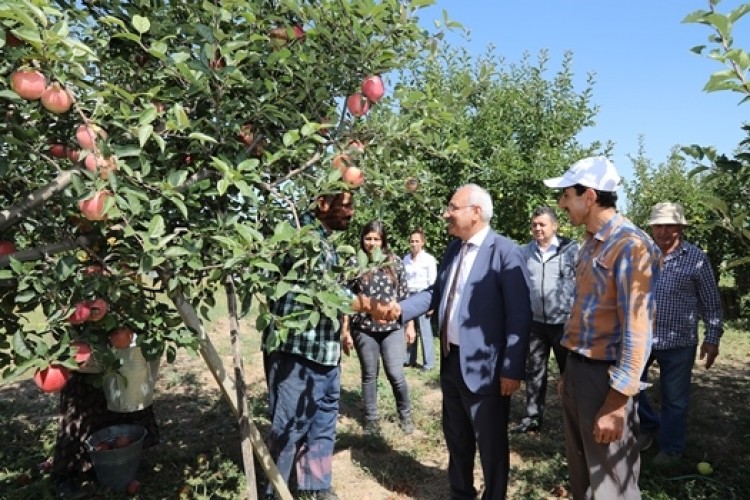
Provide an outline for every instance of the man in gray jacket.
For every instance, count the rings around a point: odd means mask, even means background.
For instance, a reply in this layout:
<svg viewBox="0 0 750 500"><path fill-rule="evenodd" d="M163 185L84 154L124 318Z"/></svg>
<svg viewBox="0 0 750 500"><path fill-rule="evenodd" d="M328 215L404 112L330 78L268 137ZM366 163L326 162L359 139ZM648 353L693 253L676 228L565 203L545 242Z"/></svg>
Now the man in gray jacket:
<svg viewBox="0 0 750 500"><path fill-rule="evenodd" d="M560 373L564 371L567 352L560 344L563 333L564 322L568 319L574 295L575 266L579 245L570 239L557 235L558 221L555 212L549 207L544 206L534 209L531 219L531 231L534 239L523 247L524 258L529 270L533 319L528 356L526 366L526 394L527 398L526 415L512 431L516 433L537 433L542 427L547 387L547 369L550 351L553 350Z"/></svg>

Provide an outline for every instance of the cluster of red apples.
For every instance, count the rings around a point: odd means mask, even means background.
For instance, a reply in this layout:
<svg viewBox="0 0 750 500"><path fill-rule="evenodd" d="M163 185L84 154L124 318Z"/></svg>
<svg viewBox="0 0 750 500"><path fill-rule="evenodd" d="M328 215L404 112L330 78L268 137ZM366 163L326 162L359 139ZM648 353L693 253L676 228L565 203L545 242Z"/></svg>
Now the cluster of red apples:
<svg viewBox="0 0 750 500"><path fill-rule="evenodd" d="M348 96L346 103L347 109L351 115L358 118L363 116L369 111L371 104L379 102L385 94L384 84L380 76L370 75L365 78L361 85L361 91ZM361 169L354 165L353 157L364 153L365 147L361 141L351 140L346 147L346 151L335 155L332 161L332 166L340 171L343 180L353 187L359 187L365 182L365 176Z"/></svg>
<svg viewBox="0 0 750 500"><path fill-rule="evenodd" d="M42 106L51 113L60 114L68 112L73 105L74 99L70 91L65 88L58 82L47 83L47 79L43 73L33 68L21 68L11 74L11 88L23 99L30 101L40 101ZM83 162L87 170L98 173L101 178L106 180L111 172L117 169L117 159L114 155L107 158L103 157L96 146L97 137L104 139L108 136L104 130L93 124L82 124L75 130L75 139L82 150L72 149L63 144L55 143L50 145L49 152L52 157L60 159L67 158L74 163L80 160L83 152L85 156ZM91 198L79 201L79 207L84 217L90 220L103 220L105 216L104 211L106 199L110 194L106 192L95 193Z"/></svg>

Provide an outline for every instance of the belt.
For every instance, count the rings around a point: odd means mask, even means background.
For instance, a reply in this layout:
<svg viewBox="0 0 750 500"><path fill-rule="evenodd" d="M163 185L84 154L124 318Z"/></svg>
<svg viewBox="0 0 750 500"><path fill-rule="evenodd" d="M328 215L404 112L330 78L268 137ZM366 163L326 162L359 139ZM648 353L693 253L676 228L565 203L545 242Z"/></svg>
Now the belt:
<svg viewBox="0 0 750 500"><path fill-rule="evenodd" d="M573 351L569 351L569 357L588 364L603 364L613 365L617 362L612 360L596 359L587 357L577 352Z"/></svg>

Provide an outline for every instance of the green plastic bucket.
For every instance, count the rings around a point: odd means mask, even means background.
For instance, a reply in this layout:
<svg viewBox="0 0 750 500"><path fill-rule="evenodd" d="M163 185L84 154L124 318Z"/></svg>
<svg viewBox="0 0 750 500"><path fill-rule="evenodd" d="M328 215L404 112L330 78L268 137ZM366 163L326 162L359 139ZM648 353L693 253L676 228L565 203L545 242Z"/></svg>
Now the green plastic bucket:
<svg viewBox="0 0 750 500"><path fill-rule="evenodd" d="M100 484L114 491L121 492L125 491L131 481L135 479L143 446L143 442L147 432L145 428L139 425L131 424L121 424L107 427L93 433L86 441L86 447L92 460L97 479ZM119 448L113 447L116 440L123 436L127 437L129 444Z"/></svg>

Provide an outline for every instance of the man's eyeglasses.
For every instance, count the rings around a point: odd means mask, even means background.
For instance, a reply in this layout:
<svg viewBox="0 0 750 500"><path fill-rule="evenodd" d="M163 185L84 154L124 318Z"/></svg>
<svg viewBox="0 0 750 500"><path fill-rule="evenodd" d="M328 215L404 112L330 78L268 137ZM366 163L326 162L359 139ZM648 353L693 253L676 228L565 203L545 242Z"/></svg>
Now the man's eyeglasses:
<svg viewBox="0 0 750 500"><path fill-rule="evenodd" d="M446 208L446 212L452 213L465 208L474 207L478 205L473 204L469 204L462 206L458 206L451 203L449 203Z"/></svg>

